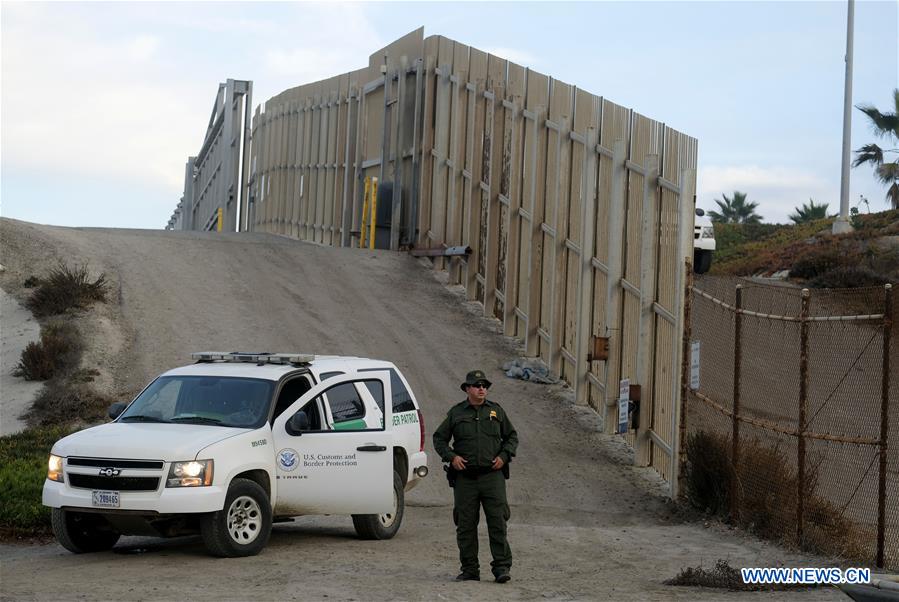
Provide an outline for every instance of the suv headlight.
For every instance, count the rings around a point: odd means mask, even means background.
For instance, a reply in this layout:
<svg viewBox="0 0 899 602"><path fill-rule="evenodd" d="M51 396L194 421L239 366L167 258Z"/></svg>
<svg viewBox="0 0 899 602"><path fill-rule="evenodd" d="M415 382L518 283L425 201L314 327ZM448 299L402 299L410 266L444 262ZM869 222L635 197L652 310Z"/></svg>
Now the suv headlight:
<svg viewBox="0 0 899 602"><path fill-rule="evenodd" d="M166 487L188 487L211 486L213 479L213 460L196 460L172 462L167 480Z"/></svg>
<svg viewBox="0 0 899 602"><path fill-rule="evenodd" d="M714 238L714 226L703 226L702 229L701 238Z"/></svg>
<svg viewBox="0 0 899 602"><path fill-rule="evenodd" d="M47 479L53 481L60 482L64 482L64 474L63 470L64 462L64 458L51 454L49 455Z"/></svg>

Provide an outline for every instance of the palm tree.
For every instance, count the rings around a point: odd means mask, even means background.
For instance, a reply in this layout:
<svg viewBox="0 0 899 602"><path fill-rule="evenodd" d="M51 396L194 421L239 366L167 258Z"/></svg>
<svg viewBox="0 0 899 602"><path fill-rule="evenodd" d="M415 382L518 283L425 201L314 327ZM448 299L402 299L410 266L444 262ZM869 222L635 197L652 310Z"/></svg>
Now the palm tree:
<svg viewBox="0 0 899 602"><path fill-rule="evenodd" d="M735 190L731 199L726 194L722 194L723 200L714 199L721 211L708 211L711 221L718 223L756 224L761 222L761 217L755 211L759 204L745 200L748 194Z"/></svg>
<svg viewBox="0 0 899 602"><path fill-rule="evenodd" d="M894 112L881 112L872 105L857 105L856 108L863 112L871 122L872 129L877 137L887 139L894 148L883 149L875 143L866 144L855 151L856 157L852 164L853 168L868 163L872 165L877 179L887 186L886 198L894 209L899 209L899 147L899 123L899 89L894 89L893 95L894 105ZM891 162L886 161L885 156L890 153L897 155L895 160Z"/></svg>
<svg viewBox="0 0 899 602"><path fill-rule="evenodd" d="M801 207L795 207L795 213L788 216L795 224L800 224L822 219L828 217L827 214L828 203L817 204L810 197L808 205L804 203Z"/></svg>

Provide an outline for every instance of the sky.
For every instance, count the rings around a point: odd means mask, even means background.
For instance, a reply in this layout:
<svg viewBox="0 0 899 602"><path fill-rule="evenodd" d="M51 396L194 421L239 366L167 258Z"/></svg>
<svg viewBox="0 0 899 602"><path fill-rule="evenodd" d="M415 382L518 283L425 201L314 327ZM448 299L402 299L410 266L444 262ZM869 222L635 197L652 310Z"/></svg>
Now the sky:
<svg viewBox="0 0 899 602"><path fill-rule="evenodd" d="M364 67L373 52L422 25L427 35L443 35L526 66L635 110L699 139L697 206L715 210L714 200L738 190L746 193L766 222L786 223L793 209L810 200L828 203L831 214L839 210L847 1L829 2L481 2L309 3L292 2L30 3L1 2L0 15L0 215L38 223L68 226L163 228L183 193L185 161L200 150L219 83L229 78L253 80L253 107L288 88ZM892 92L899 84L899 2L858 0L855 5L853 101L891 110ZM851 171L850 202L854 207L863 195L874 212L889 208L869 166ZM852 109L852 149L876 140L865 116Z"/></svg>

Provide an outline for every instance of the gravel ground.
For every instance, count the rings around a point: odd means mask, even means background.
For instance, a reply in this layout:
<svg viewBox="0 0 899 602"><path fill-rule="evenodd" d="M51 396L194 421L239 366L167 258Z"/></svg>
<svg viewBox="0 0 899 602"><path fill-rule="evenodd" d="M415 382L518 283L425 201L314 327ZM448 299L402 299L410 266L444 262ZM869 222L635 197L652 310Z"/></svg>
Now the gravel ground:
<svg viewBox="0 0 899 602"><path fill-rule="evenodd" d="M309 517L276 527L270 545L256 558L222 560L207 557L198 538L159 540L124 538L111 553L74 556L55 544L0 544L0 571L3 599L316 599L363 600L396 599L712 600L716 599L845 600L835 589L768 593L742 593L665 586L661 583L689 565L712 567L718 558L728 559L733 566L828 566L834 562L792 553L682 511L659 494L662 486L649 470L632 468L630 453L618 438L602 434L597 414L571 403L568 390L507 379L500 364L519 355L518 343L498 334L496 323L480 317L476 306L465 302L459 289L445 287L423 263L403 254L327 248L269 235L58 228L2 219L0 225L6 270L0 276L0 286L12 294L22 294L16 283L60 256L106 273L115 286L111 303L78 320L92 348L84 364L102 371L101 385L120 398L129 397L160 371L189 362L190 351L214 349L256 349L367 356L392 360L404 371L423 407L433 474L407 496L406 522L395 540L379 542L356 541L349 517ZM457 563L451 515L451 497L430 444L430 435L451 403L461 400L458 383L474 366L484 369L494 384L490 396L504 405L519 431L521 443L509 483L511 544L514 556L513 581L503 586L488 582L454 583ZM489 563L485 531L482 535L481 565Z"/></svg>

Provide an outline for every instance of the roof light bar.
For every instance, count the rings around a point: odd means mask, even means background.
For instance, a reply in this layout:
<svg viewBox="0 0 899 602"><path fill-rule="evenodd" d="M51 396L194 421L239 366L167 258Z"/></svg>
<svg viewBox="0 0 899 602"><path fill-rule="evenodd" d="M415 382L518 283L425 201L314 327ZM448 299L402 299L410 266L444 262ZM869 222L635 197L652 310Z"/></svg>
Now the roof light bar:
<svg viewBox="0 0 899 602"><path fill-rule="evenodd" d="M256 363L261 365L266 363L283 365L288 364L298 365L311 363L315 358L315 354L287 353L277 353L261 352L257 353L247 352L223 352L205 351L191 353L191 358L199 362L212 362L216 361L231 362Z"/></svg>

